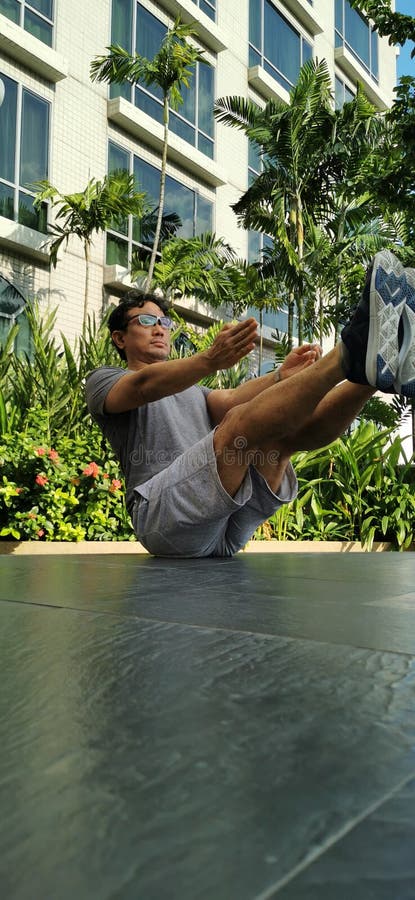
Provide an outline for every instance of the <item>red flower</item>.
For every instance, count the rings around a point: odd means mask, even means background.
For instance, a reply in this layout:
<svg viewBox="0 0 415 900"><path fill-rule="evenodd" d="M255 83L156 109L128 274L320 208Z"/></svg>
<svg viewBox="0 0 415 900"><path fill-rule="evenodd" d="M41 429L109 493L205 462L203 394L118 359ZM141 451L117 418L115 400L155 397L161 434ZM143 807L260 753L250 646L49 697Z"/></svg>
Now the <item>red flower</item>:
<svg viewBox="0 0 415 900"><path fill-rule="evenodd" d="M53 462L58 462L59 458L59 453L58 455L57 451L52 448L51 450L50 448L48 455L49 459Z"/></svg>
<svg viewBox="0 0 415 900"><path fill-rule="evenodd" d="M99 473L99 469L98 465L94 462L90 462L83 470L82 474L86 476L90 476L94 478L96 478L97 477Z"/></svg>
<svg viewBox="0 0 415 900"><path fill-rule="evenodd" d="M39 538L43 537L45 533L45 530L42 528L36 532L36 533Z"/></svg>
<svg viewBox="0 0 415 900"><path fill-rule="evenodd" d="M111 483L109 487L109 491L114 492L122 487L122 482L118 479L112 479Z"/></svg>
<svg viewBox="0 0 415 900"><path fill-rule="evenodd" d="M102 472L102 478L105 479L109 479L109 474L104 472L103 474Z"/></svg>
<svg viewBox="0 0 415 900"><path fill-rule="evenodd" d="M46 452L45 448L41 447L37 447L39 448L35 448L35 451L38 456L44 456Z"/></svg>
<svg viewBox="0 0 415 900"><path fill-rule="evenodd" d="M44 475L40 474L37 474L35 480L36 484L37 484L42 487L48 482L48 478Z"/></svg>
<svg viewBox="0 0 415 900"><path fill-rule="evenodd" d="M16 489L15 489L17 494L19 494L23 492L24 490L24 488L22 487L16 487Z"/></svg>

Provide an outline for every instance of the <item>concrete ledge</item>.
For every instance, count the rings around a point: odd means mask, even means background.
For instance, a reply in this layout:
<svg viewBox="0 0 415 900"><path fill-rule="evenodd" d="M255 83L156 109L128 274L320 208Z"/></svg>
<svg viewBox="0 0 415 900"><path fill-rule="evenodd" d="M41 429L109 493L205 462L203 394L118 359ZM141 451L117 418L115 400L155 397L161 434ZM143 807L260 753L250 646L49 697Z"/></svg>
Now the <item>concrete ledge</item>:
<svg viewBox="0 0 415 900"><path fill-rule="evenodd" d="M0 244L14 251L18 250L23 256L36 260L41 263L48 264L49 260L49 253L46 245L50 238L47 234L41 233L24 225L0 216Z"/></svg>
<svg viewBox="0 0 415 900"><path fill-rule="evenodd" d="M260 65L256 65L248 68L248 81L251 86L267 100L276 99L280 100L288 105L290 101L290 97L289 92Z"/></svg>
<svg viewBox="0 0 415 900"><path fill-rule="evenodd" d="M379 109L383 111L389 107L393 100L393 96L389 98L379 87L376 81L360 62L356 56L345 46L341 46L334 49L334 56L335 62L342 71L355 83L358 81L363 84L365 93L372 104Z"/></svg>
<svg viewBox="0 0 415 900"><path fill-rule="evenodd" d="M148 554L144 547L136 541L119 542L115 541L98 541L62 542L56 541L46 542L38 541L0 542L0 555L17 555L21 556L34 555L44 556L49 555L72 555L123 554Z"/></svg>
<svg viewBox="0 0 415 900"><path fill-rule="evenodd" d="M0 555L66 555L128 554L132 555L143 554L148 554L144 547L138 542L132 541L119 542L115 541L47 542L28 541L16 542L0 541ZM295 552L314 553L340 552L344 553L359 552L369 552L362 550L360 542L292 541L284 541L270 540L268 541L249 541L242 552L257 553L291 553ZM391 544L387 542L374 543L372 552L384 552L391 550ZM415 545L409 549L415 549Z"/></svg>
<svg viewBox="0 0 415 900"><path fill-rule="evenodd" d="M0 49L5 53L52 83L56 83L67 77L69 69L68 61L62 55L9 19L5 15L0 15Z"/></svg>
<svg viewBox="0 0 415 900"><path fill-rule="evenodd" d="M163 125L122 97L108 99L107 109L109 120L140 141L154 148L161 154L163 146L164 134ZM216 162L172 131L169 138L168 160L180 166L186 171L194 175L206 184L216 187L226 184L226 176L224 171Z"/></svg>
<svg viewBox="0 0 415 900"><path fill-rule="evenodd" d="M256 553L275 553L284 552L321 553L334 552L351 553L383 552L390 551L392 547L391 542L380 542L374 543L371 551L364 550L359 542L337 541L297 541L259 540L257 541L249 541L245 548L245 551Z"/></svg>

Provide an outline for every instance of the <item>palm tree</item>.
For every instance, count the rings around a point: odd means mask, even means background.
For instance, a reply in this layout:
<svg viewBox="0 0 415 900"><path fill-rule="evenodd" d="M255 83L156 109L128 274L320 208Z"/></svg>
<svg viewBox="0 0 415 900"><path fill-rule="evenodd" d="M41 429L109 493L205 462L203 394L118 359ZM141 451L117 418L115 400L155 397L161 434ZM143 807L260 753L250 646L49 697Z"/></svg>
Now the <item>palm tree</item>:
<svg viewBox="0 0 415 900"><path fill-rule="evenodd" d="M286 298L278 292L275 277L264 277L261 264L249 264L245 261L237 258L233 249L222 239L212 234L206 233L192 238L174 238L164 243L154 268L153 277L154 285L176 301L185 296L193 296L216 309L227 305L231 307L234 315L242 315L250 305L259 310L260 324L259 370L262 362L262 315L264 310L281 308ZM145 280L145 270L137 267L132 273L132 278L138 281Z"/></svg>
<svg viewBox="0 0 415 900"><path fill-rule="evenodd" d="M234 250L223 240L208 232L203 235L190 238L173 238L164 242L161 247L159 257L154 266L152 283L166 294L176 299L192 295L214 307L234 302L236 285L240 271ZM145 265L145 260L141 260L141 265L133 269L131 277L139 282L146 283L148 275Z"/></svg>
<svg viewBox="0 0 415 900"><path fill-rule="evenodd" d="M374 253L394 238L386 226L379 207L374 201L373 196L367 188L367 172L375 148L382 143L384 132L384 119L366 97L362 88L358 86L357 93L353 100L334 112L333 130L325 166L330 174L328 189L319 210L318 205L313 210L314 221L322 225L331 246L330 258L334 268L328 266L329 273L338 272L333 283L334 289L334 323L335 340L342 303L342 286L357 261L361 263L367 262Z"/></svg>
<svg viewBox="0 0 415 900"><path fill-rule="evenodd" d="M373 188L370 175L377 159L377 174L382 172L382 152L388 139L388 130L384 117L369 102L359 86L356 97L334 113L332 134L325 161L325 169L327 174L326 191L308 208L307 249L303 265L314 285L319 286L320 312L320 330L327 331L326 324L331 323L336 338L340 319L348 316L348 305L356 303L356 294L361 288L364 278L364 270L378 249L405 241L402 214L392 215L385 203L380 203Z"/></svg>
<svg viewBox="0 0 415 900"><path fill-rule="evenodd" d="M355 289L358 274L362 278L363 266L378 249L398 240L397 225L381 208L367 187L375 153L385 139L385 122L359 88L355 99L340 110L333 110L327 67L324 62L305 64L290 95L290 106L271 100L263 110L240 98L228 98L217 102L215 114L221 121L244 130L248 137L260 146L264 161L263 171L234 207L243 225L271 235L274 239L273 259L264 266L264 274L278 276L288 292L289 326L289 342L291 346L294 301L298 311L298 335L300 343L306 329L308 337L313 338L315 329L320 340L330 322L336 329L343 305L342 291L350 276ZM327 299L330 313L325 323ZM318 303L317 320L315 306L316 294Z"/></svg>
<svg viewBox="0 0 415 900"><path fill-rule="evenodd" d="M84 191L72 194L63 194L47 180L38 182L33 186L38 188L34 202L37 207L47 200L55 211L55 221L50 227L50 234L54 237L48 244L52 265L56 268L59 249L63 244L67 245L69 238L74 235L82 241L85 260L85 286L83 316L83 329L85 328L88 312L89 278L90 255L94 232L104 232L112 223L123 220L129 213L138 216L143 214L145 194L135 192L134 176L122 172L105 176L101 182L92 177Z"/></svg>
<svg viewBox="0 0 415 900"><path fill-rule="evenodd" d="M157 221L145 289L150 289L159 242L163 215L169 130L169 108L176 110L183 101L181 93L183 87L189 87L190 81L196 62L203 60L203 53L187 42L186 38L195 33L192 25L182 24L178 18L167 32L158 51L151 61L137 53L132 55L119 45L108 46L108 55L95 58L91 65L91 79L95 81L121 84L127 82L134 84L141 83L148 87L157 86L161 89L163 104L163 121L164 131Z"/></svg>
<svg viewBox="0 0 415 900"><path fill-rule="evenodd" d="M290 289L289 310L290 344L292 340L294 305L297 305L299 341L303 334L303 266L304 244L304 206L309 205L321 191L327 178L324 163L332 131L334 114L332 107L331 80L325 60L319 63L308 61L301 69L297 83L291 90L289 106L278 100L269 100L262 110L251 101L238 97L221 98L215 104L215 115L218 120L244 131L248 137L259 146L263 159L263 171L233 207L243 227L258 230L273 237L276 248L276 259Z"/></svg>

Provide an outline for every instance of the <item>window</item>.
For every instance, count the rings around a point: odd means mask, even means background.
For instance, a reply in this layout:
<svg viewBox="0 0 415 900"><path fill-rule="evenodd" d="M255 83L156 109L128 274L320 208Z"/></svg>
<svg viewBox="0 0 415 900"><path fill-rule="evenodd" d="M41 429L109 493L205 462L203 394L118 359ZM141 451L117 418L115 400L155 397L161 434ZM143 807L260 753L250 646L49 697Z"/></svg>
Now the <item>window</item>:
<svg viewBox="0 0 415 900"><path fill-rule="evenodd" d="M350 7L348 0L335 0L335 47L346 47L364 67L371 76L376 80L378 79L378 39L377 34L360 12Z"/></svg>
<svg viewBox="0 0 415 900"><path fill-rule="evenodd" d="M0 215L41 232L46 232L46 205L40 210L35 209L33 205L34 191L31 187L33 183L48 177L49 115L49 104L44 100L5 75L0 75L0 81L4 86L4 98L0 108Z"/></svg>
<svg viewBox="0 0 415 900"><path fill-rule="evenodd" d="M274 244L273 239L267 235L253 230L249 230L248 235L248 263L260 262L264 255L264 251L273 249Z"/></svg>
<svg viewBox="0 0 415 900"><path fill-rule="evenodd" d="M273 248L273 241L271 237L255 230L248 230L248 262L251 263L260 261L264 254L264 250ZM248 140L248 183L250 186L263 169L263 159L258 144L252 140Z"/></svg>
<svg viewBox="0 0 415 900"><path fill-rule="evenodd" d="M125 171L134 172L137 190L145 192L150 203L154 207L155 213L140 219L130 217L123 224L109 230L107 234L107 265L117 264L130 269L132 259L140 255L143 248L152 246L155 224L155 217L158 203L160 171L156 168L110 141L108 172ZM170 176L166 176L164 215L175 214L180 218L180 225L175 234L181 237L190 237L213 231L213 203L194 190L182 184Z"/></svg>
<svg viewBox="0 0 415 900"><path fill-rule="evenodd" d="M53 0L0 0L0 13L23 28L37 38L46 44L51 47L53 40L53 18L54 14L53 5Z"/></svg>
<svg viewBox="0 0 415 900"><path fill-rule="evenodd" d="M216 0L192 0L212 21L216 21Z"/></svg>
<svg viewBox="0 0 415 900"><path fill-rule="evenodd" d="M249 67L259 65L288 91L296 83L301 66L308 60L312 58L313 47L281 14L269 0L250 0L249 9Z"/></svg>
<svg viewBox="0 0 415 900"><path fill-rule="evenodd" d="M8 279L0 274L0 347L5 346L9 332L16 323L20 326L15 339L13 348L15 353L22 355L26 353L30 356L32 348L30 327L26 315L26 302L23 296Z"/></svg>
<svg viewBox="0 0 415 900"><path fill-rule="evenodd" d="M269 235L253 230L248 230L248 263L260 262L274 246L273 240ZM288 333L288 312L286 307L283 307L279 310L264 310L262 313L262 324L267 327L275 330L279 333ZM249 141L248 154L248 181L250 185L261 172L263 165L263 158L260 152L259 146L253 141ZM246 314L258 318L258 309L254 307L249 307ZM297 335L297 318L295 315L294 320L294 335Z"/></svg>
<svg viewBox="0 0 415 900"><path fill-rule="evenodd" d="M335 105L336 109L341 109L345 103L351 102L354 99L355 95L345 82L337 76L335 76Z"/></svg>
<svg viewBox="0 0 415 900"><path fill-rule="evenodd" d="M170 111L169 129L212 159L214 156L214 125L213 112L214 90L214 69L207 63L197 63L189 87L182 90L183 102L177 111ZM150 60L156 54L166 33L166 26L138 2L130 0L112 0L112 42L119 44L131 52L136 52ZM110 92L111 97L122 96L162 124L163 118L162 93L158 87L133 86L127 85L111 85Z"/></svg>

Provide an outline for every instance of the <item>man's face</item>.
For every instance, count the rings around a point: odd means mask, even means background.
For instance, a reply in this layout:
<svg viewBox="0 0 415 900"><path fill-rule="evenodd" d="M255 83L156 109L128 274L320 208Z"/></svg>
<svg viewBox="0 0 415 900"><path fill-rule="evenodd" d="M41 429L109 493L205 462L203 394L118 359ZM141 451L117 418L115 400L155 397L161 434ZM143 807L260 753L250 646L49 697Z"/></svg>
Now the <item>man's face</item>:
<svg viewBox="0 0 415 900"><path fill-rule="evenodd" d="M137 317L144 314L160 317L167 315L156 304L148 301L141 307L134 307L128 310L126 317L126 328L122 331L113 332L117 345L122 347L126 354L129 367L133 369L136 363L152 363L167 360L170 349L170 331L158 322L153 326L143 326Z"/></svg>

